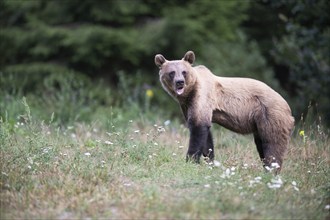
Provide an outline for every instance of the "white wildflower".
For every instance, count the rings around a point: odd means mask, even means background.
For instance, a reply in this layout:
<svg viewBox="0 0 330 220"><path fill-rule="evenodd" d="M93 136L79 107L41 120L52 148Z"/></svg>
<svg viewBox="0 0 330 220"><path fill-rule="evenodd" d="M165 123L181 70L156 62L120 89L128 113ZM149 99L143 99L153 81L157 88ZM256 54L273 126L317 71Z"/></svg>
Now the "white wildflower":
<svg viewBox="0 0 330 220"><path fill-rule="evenodd" d="M270 166L265 166L265 169L270 172L274 170L275 169L276 169L280 168L279 164L275 162L270 164L272 165L269 167Z"/></svg>
<svg viewBox="0 0 330 220"><path fill-rule="evenodd" d="M220 167L221 165L222 164L218 161L214 160L213 163L215 167Z"/></svg>
<svg viewBox="0 0 330 220"><path fill-rule="evenodd" d="M176 153L172 153L173 157L174 156L178 155Z"/></svg>
<svg viewBox="0 0 330 220"><path fill-rule="evenodd" d="M278 176L278 177L273 178L271 181L272 182L267 183L267 186L272 189L280 188L281 187L283 183L282 179Z"/></svg>
<svg viewBox="0 0 330 220"><path fill-rule="evenodd" d="M87 152L83 154L86 156L91 156L91 153Z"/></svg>
<svg viewBox="0 0 330 220"><path fill-rule="evenodd" d="M259 177L255 177L255 181L256 181L260 182L262 178L263 177L257 176Z"/></svg>
<svg viewBox="0 0 330 220"><path fill-rule="evenodd" d="M166 120L164 123L165 126L167 126L172 122L170 120Z"/></svg>
<svg viewBox="0 0 330 220"><path fill-rule="evenodd" d="M268 171L272 171L272 168L268 167L270 166L265 166L265 169Z"/></svg>
<svg viewBox="0 0 330 220"><path fill-rule="evenodd" d="M273 189L279 188L282 186L279 184L275 184L267 183L268 188Z"/></svg>
<svg viewBox="0 0 330 220"><path fill-rule="evenodd" d="M326 210L330 210L330 204L327 204L325 207Z"/></svg>
<svg viewBox="0 0 330 220"><path fill-rule="evenodd" d="M253 187L255 184L259 184L261 182L262 178L259 176L256 177L252 180L249 181L249 187Z"/></svg>
<svg viewBox="0 0 330 220"><path fill-rule="evenodd" d="M297 184L295 181L291 181L293 182L291 183L293 187L293 188L295 191L299 191L299 187L298 189Z"/></svg>
<svg viewBox="0 0 330 220"><path fill-rule="evenodd" d="M123 185L128 187L132 185L131 183L124 183Z"/></svg>
<svg viewBox="0 0 330 220"><path fill-rule="evenodd" d="M181 145L177 148L181 149L185 147L184 146Z"/></svg>
<svg viewBox="0 0 330 220"><path fill-rule="evenodd" d="M210 188L210 184L205 184L204 187L206 188Z"/></svg>
<svg viewBox="0 0 330 220"><path fill-rule="evenodd" d="M153 145L158 146L158 143L156 142L153 143L155 144Z"/></svg>
<svg viewBox="0 0 330 220"><path fill-rule="evenodd" d="M33 159L30 157L27 158L27 159L29 163L29 164L33 164Z"/></svg>
<svg viewBox="0 0 330 220"><path fill-rule="evenodd" d="M275 184L279 184L282 185L283 183L282 179L280 177L274 178L270 181Z"/></svg>
<svg viewBox="0 0 330 220"><path fill-rule="evenodd" d="M275 163L271 163L271 167L276 169L281 167L279 165L277 162L273 162Z"/></svg>
<svg viewBox="0 0 330 220"><path fill-rule="evenodd" d="M47 154L48 153L50 148L48 147L47 147L43 149L43 154Z"/></svg>
<svg viewBox="0 0 330 220"><path fill-rule="evenodd" d="M108 145L112 145L114 144L110 141L105 141L104 143Z"/></svg>
<svg viewBox="0 0 330 220"><path fill-rule="evenodd" d="M161 126L160 125L157 129L157 130L159 133L164 132L165 132L165 128L164 128Z"/></svg>
<svg viewBox="0 0 330 220"><path fill-rule="evenodd" d="M247 169L248 168L248 164L246 163L244 164L243 165L243 169Z"/></svg>
<svg viewBox="0 0 330 220"><path fill-rule="evenodd" d="M139 130L135 130L134 133L139 133L141 131Z"/></svg>

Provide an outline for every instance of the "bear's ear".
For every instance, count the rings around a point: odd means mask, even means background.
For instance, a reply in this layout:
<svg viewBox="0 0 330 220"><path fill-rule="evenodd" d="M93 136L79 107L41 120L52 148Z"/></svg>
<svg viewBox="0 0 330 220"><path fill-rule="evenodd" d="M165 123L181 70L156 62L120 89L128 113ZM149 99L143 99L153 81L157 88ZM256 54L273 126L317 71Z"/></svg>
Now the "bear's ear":
<svg viewBox="0 0 330 220"><path fill-rule="evenodd" d="M164 65L162 64L166 62L166 60L163 55L159 54L158 53L155 57L154 62L155 60L156 67L157 65L160 69L162 65Z"/></svg>
<svg viewBox="0 0 330 220"><path fill-rule="evenodd" d="M195 60L195 55L193 51L188 51L185 55L183 59L185 61L190 62L188 63L193 64Z"/></svg>

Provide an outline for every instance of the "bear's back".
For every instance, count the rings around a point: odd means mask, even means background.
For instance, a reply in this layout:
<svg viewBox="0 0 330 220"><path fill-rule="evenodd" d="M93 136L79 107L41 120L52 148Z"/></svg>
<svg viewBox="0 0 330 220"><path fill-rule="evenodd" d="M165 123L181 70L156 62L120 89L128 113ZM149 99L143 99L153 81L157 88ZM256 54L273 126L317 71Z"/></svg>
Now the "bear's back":
<svg viewBox="0 0 330 220"><path fill-rule="evenodd" d="M201 87L200 92L205 93L209 91L208 93L219 97L219 94L226 93L228 97L234 98L245 99L249 99L257 96L263 102L271 102L266 104L278 103L282 103L282 105L286 105L289 107L283 97L270 87L266 84L258 80L253 79L249 78L235 77L222 77L215 75L206 67L202 65L200 65L192 68L196 71L197 78L199 83ZM272 101L270 99L271 96Z"/></svg>
<svg viewBox="0 0 330 220"><path fill-rule="evenodd" d="M284 98L269 86L262 82L251 78L229 77L220 77L213 74L209 69L204 66L197 66L193 68L196 72L198 84L199 101L202 106L210 106L213 110L213 117L212 121L220 124L230 129L240 133L248 133L252 131L256 117L264 117L266 110L270 120L282 120L289 127L293 126L293 119L291 115L291 110ZM227 116L234 120L226 120ZM245 127L241 125L245 123Z"/></svg>

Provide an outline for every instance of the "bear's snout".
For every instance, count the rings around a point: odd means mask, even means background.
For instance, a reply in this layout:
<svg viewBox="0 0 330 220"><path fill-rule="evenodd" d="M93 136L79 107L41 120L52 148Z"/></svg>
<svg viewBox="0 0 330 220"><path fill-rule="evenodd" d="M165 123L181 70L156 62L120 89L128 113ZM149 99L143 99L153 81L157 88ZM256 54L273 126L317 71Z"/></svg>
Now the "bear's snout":
<svg viewBox="0 0 330 220"><path fill-rule="evenodd" d="M176 87L183 87L184 83L184 80L177 80L176 83Z"/></svg>
<svg viewBox="0 0 330 220"><path fill-rule="evenodd" d="M175 83L176 88L175 89L177 94L180 95L184 92L184 85L185 81L183 80L176 80Z"/></svg>

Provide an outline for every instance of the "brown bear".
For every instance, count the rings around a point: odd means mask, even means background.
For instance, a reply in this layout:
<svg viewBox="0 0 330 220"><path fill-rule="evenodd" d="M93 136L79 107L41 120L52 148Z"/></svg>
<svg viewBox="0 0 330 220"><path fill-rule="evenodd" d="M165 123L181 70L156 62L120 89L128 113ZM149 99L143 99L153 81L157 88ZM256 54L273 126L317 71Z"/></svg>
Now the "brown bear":
<svg viewBox="0 0 330 220"><path fill-rule="evenodd" d="M265 168L275 167L276 172L280 171L282 164L284 153L287 147L294 124L294 119L291 114L291 109L285 100L276 92L264 83L257 80L245 78L219 77L213 74L209 69L202 65L193 67L192 65L195 59L195 55L192 51L188 51L185 55L182 60L167 61L162 54L155 55L155 63L159 68L160 81L163 87L174 99L178 101L190 131L190 136L188 152L186 157L188 162L191 159L198 163L201 155L206 156L212 161L214 157L214 149L212 137L210 129L212 123L216 123L237 133L246 134L252 133L260 157Z"/></svg>

